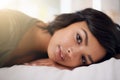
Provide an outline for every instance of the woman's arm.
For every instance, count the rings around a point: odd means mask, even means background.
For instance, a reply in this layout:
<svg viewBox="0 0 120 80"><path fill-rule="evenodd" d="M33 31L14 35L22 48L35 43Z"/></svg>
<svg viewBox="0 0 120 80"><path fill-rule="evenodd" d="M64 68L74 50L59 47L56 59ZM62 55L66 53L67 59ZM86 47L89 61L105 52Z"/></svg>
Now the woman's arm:
<svg viewBox="0 0 120 80"><path fill-rule="evenodd" d="M48 59L41 59L33 61L29 63L25 63L25 65L34 66L48 66L55 67L61 69L67 69L72 70L73 68L68 67L61 65L57 63L56 63L50 59L46 58Z"/></svg>

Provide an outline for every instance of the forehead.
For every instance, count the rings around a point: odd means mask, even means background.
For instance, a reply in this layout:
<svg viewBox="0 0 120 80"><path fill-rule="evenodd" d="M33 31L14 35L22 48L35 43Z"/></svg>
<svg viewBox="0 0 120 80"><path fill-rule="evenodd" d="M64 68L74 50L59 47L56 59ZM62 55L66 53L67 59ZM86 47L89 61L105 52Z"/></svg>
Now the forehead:
<svg viewBox="0 0 120 80"><path fill-rule="evenodd" d="M95 62L99 60L100 59L105 56L106 51L103 47L98 41L96 38L91 32L88 27L89 27L85 21L81 21L83 22L78 22L74 23L69 26L71 28L77 28L79 30L84 29L86 31L88 38L88 45L84 47L85 51L84 49L85 52L84 53L91 56L92 58Z"/></svg>

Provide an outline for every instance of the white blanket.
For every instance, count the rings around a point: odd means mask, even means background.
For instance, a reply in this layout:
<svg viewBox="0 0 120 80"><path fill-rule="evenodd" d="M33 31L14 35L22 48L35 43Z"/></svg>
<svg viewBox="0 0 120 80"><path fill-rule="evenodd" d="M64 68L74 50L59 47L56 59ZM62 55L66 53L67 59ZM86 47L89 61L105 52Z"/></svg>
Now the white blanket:
<svg viewBox="0 0 120 80"><path fill-rule="evenodd" d="M0 80L120 80L120 59L119 59L112 58L104 62L98 64L94 64L87 67L88 66L80 67L76 68L72 70L61 70L53 67L41 66L30 66L18 65L20 66L16 65L8 68L1 68L0 71Z"/></svg>

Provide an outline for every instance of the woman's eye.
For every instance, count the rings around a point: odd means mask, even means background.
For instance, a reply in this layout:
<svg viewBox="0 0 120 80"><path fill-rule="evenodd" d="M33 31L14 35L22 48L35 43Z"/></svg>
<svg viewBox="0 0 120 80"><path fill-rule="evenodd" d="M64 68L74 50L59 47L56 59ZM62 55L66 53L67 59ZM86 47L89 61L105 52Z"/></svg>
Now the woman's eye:
<svg viewBox="0 0 120 80"><path fill-rule="evenodd" d="M85 65L86 65L87 61L85 57L85 56L82 55L82 64Z"/></svg>
<svg viewBox="0 0 120 80"><path fill-rule="evenodd" d="M78 32L76 35L77 44L78 43L79 45L82 41L82 39L80 35L79 34Z"/></svg>

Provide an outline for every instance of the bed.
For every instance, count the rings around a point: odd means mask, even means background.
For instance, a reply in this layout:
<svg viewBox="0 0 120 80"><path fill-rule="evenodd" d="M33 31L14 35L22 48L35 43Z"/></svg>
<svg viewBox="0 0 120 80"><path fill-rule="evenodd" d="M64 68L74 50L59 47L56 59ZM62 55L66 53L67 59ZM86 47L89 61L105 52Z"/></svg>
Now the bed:
<svg viewBox="0 0 120 80"><path fill-rule="evenodd" d="M118 59L112 58L108 60L98 64L93 64L89 66L78 67L72 70L65 70L67 69L61 70L59 69L54 67L40 66L31 66L19 65L15 65L11 67L4 68L0 68L0 80L120 80L120 59Z"/></svg>

